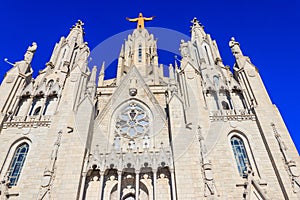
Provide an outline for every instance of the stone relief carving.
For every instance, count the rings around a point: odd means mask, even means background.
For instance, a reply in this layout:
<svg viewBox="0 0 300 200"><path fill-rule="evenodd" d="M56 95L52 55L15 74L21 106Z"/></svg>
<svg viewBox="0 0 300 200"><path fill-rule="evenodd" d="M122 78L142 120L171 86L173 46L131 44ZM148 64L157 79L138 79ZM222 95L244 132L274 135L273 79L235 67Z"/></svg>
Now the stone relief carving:
<svg viewBox="0 0 300 200"><path fill-rule="evenodd" d="M260 197L259 199L267 200L271 200L270 199L267 195L267 191L261 187L264 185L268 185L265 183L260 183L260 182L255 180L254 172L250 165L247 164L247 171L246 176L247 180L243 183L245 184L237 184L237 186L242 186L244 187L243 200L249 200L254 199L250 197L254 195L253 186L254 188Z"/></svg>
<svg viewBox="0 0 300 200"><path fill-rule="evenodd" d="M289 157L288 154L287 150L288 150L283 141L280 134L278 132L274 123L271 123L271 125L273 129L274 135L277 141L281 152L283 156L283 160L285 164L285 167L289 175L293 189L294 194L295 193L298 193L300 190L300 176L299 172L297 168L296 162Z"/></svg>
<svg viewBox="0 0 300 200"><path fill-rule="evenodd" d="M212 166L211 162L207 159L206 152L206 147L204 141L204 139L201 132L201 126L198 126L197 131L197 136L200 144L200 148L201 152L200 151L201 157L202 170L204 182L205 187L204 188L204 195L205 197L220 196L217 194L217 190L215 184L213 175Z"/></svg>
<svg viewBox="0 0 300 200"><path fill-rule="evenodd" d="M3 179L0 183L0 200L7 200L9 197L9 185L10 183L9 178L9 174L7 171L7 173Z"/></svg>
<svg viewBox="0 0 300 200"><path fill-rule="evenodd" d="M49 163L48 164L45 169L40 189L38 196L38 200L40 200L50 198L50 192L55 176L55 166L58 154L59 146L60 148L62 134L62 130L61 129L58 133L57 139L55 143L51 154Z"/></svg>
<svg viewBox="0 0 300 200"><path fill-rule="evenodd" d="M181 40L180 46L180 50L182 57L189 57L190 55L188 44L188 43L183 40Z"/></svg>

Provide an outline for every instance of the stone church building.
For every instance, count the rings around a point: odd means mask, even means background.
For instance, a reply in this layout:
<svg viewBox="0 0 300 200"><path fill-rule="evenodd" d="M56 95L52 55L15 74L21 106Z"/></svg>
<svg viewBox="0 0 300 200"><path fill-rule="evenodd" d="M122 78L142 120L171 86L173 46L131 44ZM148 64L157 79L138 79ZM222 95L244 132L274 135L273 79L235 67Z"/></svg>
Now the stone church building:
<svg viewBox="0 0 300 200"><path fill-rule="evenodd" d="M242 200L300 200L299 156L279 111L270 99L258 70L247 56L243 55L240 45L234 38L228 43L236 60L232 70L222 62L216 42L205 31L196 18L192 22L190 40L179 43L181 59L168 67L168 73L164 73L163 65L159 64L156 39L144 26L144 21L153 19L144 17L140 14L138 18L128 20L137 23L137 27L126 39L121 49L118 59L116 78L105 79L105 67L88 69L88 60L90 51L84 39L83 24L80 20L72 27L67 37L62 37L55 46L49 61L36 78L32 77L31 61L37 48L36 42L28 47L23 60L14 63L2 82L0 89L0 196L1 200L53 200L199 200L203 199Z"/></svg>

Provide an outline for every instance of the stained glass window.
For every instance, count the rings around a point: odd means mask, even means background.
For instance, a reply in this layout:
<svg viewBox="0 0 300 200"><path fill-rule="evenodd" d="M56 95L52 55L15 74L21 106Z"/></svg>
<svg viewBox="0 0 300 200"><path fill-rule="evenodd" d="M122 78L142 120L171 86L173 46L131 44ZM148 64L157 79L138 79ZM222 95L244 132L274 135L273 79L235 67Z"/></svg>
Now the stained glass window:
<svg viewBox="0 0 300 200"><path fill-rule="evenodd" d="M244 143L243 143L242 139L236 136L233 136L231 139L231 143L232 149L234 153L234 155L237 165L240 176L244 177L246 174L247 169L247 165L250 165L249 161L245 147Z"/></svg>
<svg viewBox="0 0 300 200"><path fill-rule="evenodd" d="M9 168L9 181L10 181L9 185L11 186L15 186L17 183L20 175L29 149L29 145L27 143L23 143L17 148L13 156L13 158Z"/></svg>
<svg viewBox="0 0 300 200"><path fill-rule="evenodd" d="M138 52L138 62L142 62L142 45L139 45Z"/></svg>
<svg viewBox="0 0 300 200"><path fill-rule="evenodd" d="M126 108L122 110L120 114L118 116L116 124L116 128L118 131L123 137L132 138L138 137L139 135L143 135L147 133L148 132L149 124L149 118L146 112L141 106L136 103L130 103Z"/></svg>

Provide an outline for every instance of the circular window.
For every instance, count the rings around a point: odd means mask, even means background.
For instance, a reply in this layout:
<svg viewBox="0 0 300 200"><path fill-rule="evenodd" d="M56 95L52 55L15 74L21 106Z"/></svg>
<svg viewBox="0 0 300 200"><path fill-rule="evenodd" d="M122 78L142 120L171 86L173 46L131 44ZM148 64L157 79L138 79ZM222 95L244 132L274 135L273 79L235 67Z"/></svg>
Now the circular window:
<svg viewBox="0 0 300 200"><path fill-rule="evenodd" d="M116 123L116 128L117 130L122 136L130 138L139 137L137 136L143 135L148 132L149 124L149 118L146 112L142 107L135 103L130 103L126 108L122 110L120 114L118 115Z"/></svg>

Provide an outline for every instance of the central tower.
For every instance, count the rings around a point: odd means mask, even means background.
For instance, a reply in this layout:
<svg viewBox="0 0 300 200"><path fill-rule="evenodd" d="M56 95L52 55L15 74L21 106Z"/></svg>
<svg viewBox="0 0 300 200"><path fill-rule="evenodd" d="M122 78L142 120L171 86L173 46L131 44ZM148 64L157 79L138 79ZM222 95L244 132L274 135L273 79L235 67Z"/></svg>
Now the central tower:
<svg viewBox="0 0 300 200"><path fill-rule="evenodd" d="M138 18L131 19L129 18L126 19L132 22L137 22L137 28L130 34L125 42L122 46L118 62L117 79L119 80L123 75L128 73L129 69L134 66L136 67L143 78L145 78L147 83L158 84L159 76L158 67L157 46L157 42L153 35L149 33L147 29L144 28L144 21L148 21L153 19L155 17L146 18L140 13Z"/></svg>

